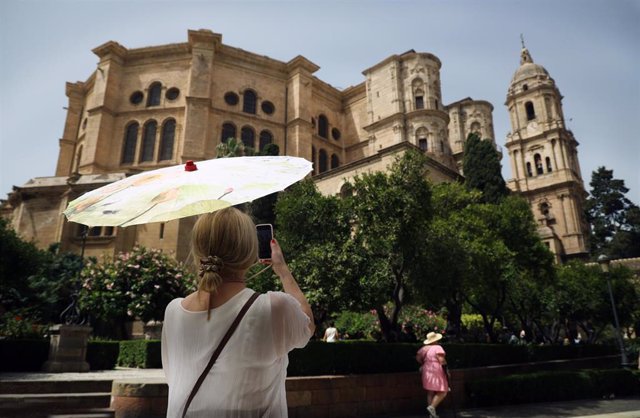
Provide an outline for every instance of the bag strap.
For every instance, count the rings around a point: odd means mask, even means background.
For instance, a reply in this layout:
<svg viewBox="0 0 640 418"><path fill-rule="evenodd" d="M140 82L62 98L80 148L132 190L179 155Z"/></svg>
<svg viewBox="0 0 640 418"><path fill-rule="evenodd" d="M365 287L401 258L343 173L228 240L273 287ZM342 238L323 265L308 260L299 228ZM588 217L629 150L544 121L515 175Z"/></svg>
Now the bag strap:
<svg viewBox="0 0 640 418"><path fill-rule="evenodd" d="M244 316L250 307L260 294L255 291L252 296L248 299L240 311L213 353L208 363L196 382L188 398L182 413L182 418L185 417L189 406L207 375L223 349L235 331Z"/></svg>

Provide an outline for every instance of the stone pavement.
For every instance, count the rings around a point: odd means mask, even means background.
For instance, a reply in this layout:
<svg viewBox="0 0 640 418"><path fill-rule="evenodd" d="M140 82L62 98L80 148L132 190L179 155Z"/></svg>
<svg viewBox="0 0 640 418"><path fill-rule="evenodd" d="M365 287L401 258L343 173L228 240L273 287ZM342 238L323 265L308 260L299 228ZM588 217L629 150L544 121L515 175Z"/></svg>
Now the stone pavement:
<svg viewBox="0 0 640 418"><path fill-rule="evenodd" d="M640 394L636 397L605 400L585 400L505 406L488 408L468 409L456 411L443 407L438 411L441 418L561 418L565 417L582 418L640 418ZM38 372L28 373L0 373L0 381L57 381L123 379L131 378L162 379L164 375L161 369L137 369L119 368L115 370L97 371L82 373L44 373ZM385 418L426 418L426 410L424 415L392 416Z"/></svg>

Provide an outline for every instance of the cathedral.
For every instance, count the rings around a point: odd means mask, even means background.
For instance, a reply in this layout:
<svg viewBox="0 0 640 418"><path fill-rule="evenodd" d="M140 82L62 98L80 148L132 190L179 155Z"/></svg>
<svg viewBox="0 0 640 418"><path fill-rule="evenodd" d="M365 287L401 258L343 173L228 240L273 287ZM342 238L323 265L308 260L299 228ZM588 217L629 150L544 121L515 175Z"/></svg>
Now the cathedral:
<svg viewBox="0 0 640 418"><path fill-rule="evenodd" d="M80 252L83 228L67 221L62 213L69 202L88 191L141 171L215 158L217 145L233 137L260 151L268 144L277 144L281 155L299 156L313 162L313 178L323 194L342 194L346 181L364 172L385 170L399 154L415 148L428 156L428 176L434 183L461 180L464 140L473 132L495 145L491 102L466 98L447 104L443 103L440 82L441 60L429 53L411 50L391 56L363 71L364 80L358 85L339 90L313 75L320 67L301 55L284 62L224 44L221 35L208 30L189 30L187 42L131 49L111 40L93 50L100 60L87 80L67 84L68 109L61 139L55 176L34 178L12 191L0 210L22 237L45 249L50 243L61 242L62 250ZM587 255L588 226L583 217L584 188L576 150L578 144L564 123L560 92L545 68L536 64L523 44L521 60L508 89L506 103L511 119L512 130L505 139L513 177L508 186L529 200L543 240L560 260ZM89 230L85 245L85 255L113 255L139 244L172 253L179 260L187 259L189 234L195 221L192 217L172 221L121 228L95 227Z"/></svg>

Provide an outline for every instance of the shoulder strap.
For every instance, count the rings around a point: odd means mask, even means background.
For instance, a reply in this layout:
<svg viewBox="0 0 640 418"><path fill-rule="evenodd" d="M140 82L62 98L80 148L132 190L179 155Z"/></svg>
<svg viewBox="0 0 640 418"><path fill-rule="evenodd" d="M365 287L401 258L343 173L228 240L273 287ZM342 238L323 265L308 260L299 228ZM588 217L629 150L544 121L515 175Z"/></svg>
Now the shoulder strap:
<svg viewBox="0 0 640 418"><path fill-rule="evenodd" d="M188 398L182 413L182 418L185 417L189 406L207 375L223 349L235 331L240 322L250 307L260 294L255 291L252 296L248 299L229 328L212 355L208 363L196 382Z"/></svg>

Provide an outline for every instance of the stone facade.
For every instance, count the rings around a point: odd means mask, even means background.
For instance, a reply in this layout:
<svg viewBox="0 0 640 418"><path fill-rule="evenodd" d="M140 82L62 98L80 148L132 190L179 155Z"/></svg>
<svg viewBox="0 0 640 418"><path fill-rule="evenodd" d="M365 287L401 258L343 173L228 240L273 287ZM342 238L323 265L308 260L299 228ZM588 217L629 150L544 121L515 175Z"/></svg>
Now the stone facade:
<svg viewBox="0 0 640 418"><path fill-rule="evenodd" d="M132 49L110 41L92 50L100 58L96 69L85 82L67 83L68 109L54 177L37 178L14 190L2 207L2 215L11 218L15 229L25 238L33 240L43 248L54 242L62 242L62 250L81 251L81 226L66 222L62 212L68 203L85 192L128 175L147 170L216 157L216 145L232 136L259 150L269 143L278 144L281 154L306 158L314 163L313 177L322 193L339 194L345 181L363 172L385 170L397 155L411 148L422 150L429 158L429 176L433 182L460 180L464 140L470 132L479 132L483 138L495 142L492 117L493 106L489 102L467 98L448 105L443 105L440 83L441 62L436 56L411 50L388 58L363 71L364 82L343 90L335 88L314 76L319 67L302 56L283 62L223 44L222 35L206 30L188 31L188 42ZM180 260L187 259L189 234L195 220L191 218L122 228L98 227L90 229L86 242L86 255L111 254L129 249L136 243L165 250ZM569 182L549 196L529 179L516 176L516 187L537 206L546 198L554 211L564 205L577 207L581 189ZM577 168L577 157L569 153L573 138L564 129L561 136L540 136L540 143L554 142L562 151L555 149L553 157L569 159ZM575 218L569 230L556 234L563 243L559 250L580 248L581 238L575 234L579 223ZM524 150L514 146L525 141L517 128L508 139L510 155L516 162ZM549 107L560 112L559 98L551 95ZM519 107L521 98L517 97L511 106ZM567 177L570 171L557 171ZM542 123L538 129L548 129Z"/></svg>
<svg viewBox="0 0 640 418"><path fill-rule="evenodd" d="M508 91L506 103L509 111L512 129L506 139L506 147L509 154L513 179L508 182L509 187L530 201L534 217L539 224L539 232L543 240L560 259L584 257L588 254L588 244L589 228L584 215L584 201L586 197L577 152L578 143L565 125L560 92L545 68L534 63L528 50L523 46L520 64L514 75Z"/></svg>

